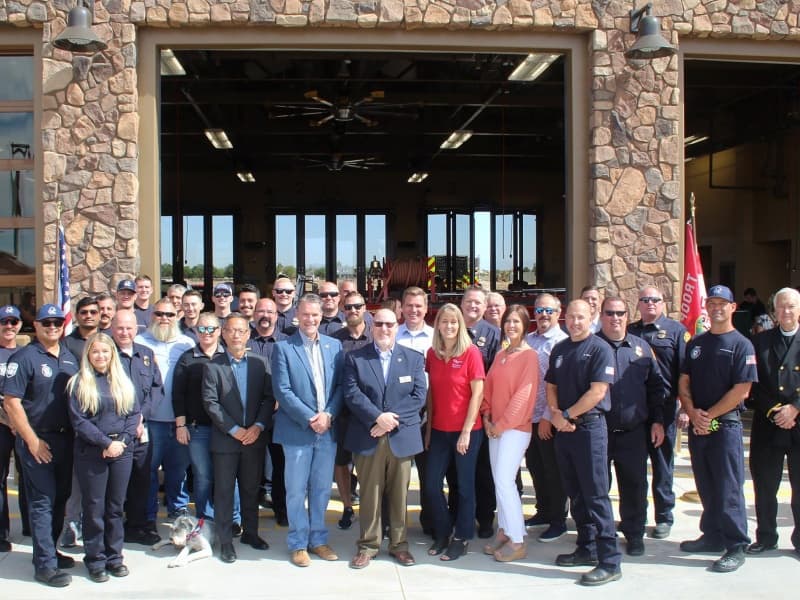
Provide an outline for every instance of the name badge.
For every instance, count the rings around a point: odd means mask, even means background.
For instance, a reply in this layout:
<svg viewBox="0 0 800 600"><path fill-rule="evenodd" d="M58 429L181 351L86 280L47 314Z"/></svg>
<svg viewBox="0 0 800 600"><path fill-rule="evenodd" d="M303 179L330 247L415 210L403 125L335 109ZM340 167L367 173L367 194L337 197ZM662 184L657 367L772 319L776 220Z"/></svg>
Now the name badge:
<svg viewBox="0 0 800 600"><path fill-rule="evenodd" d="M400 376L399 379L399 383L408 383L412 381L412 377L407 375L405 376Z"/></svg>

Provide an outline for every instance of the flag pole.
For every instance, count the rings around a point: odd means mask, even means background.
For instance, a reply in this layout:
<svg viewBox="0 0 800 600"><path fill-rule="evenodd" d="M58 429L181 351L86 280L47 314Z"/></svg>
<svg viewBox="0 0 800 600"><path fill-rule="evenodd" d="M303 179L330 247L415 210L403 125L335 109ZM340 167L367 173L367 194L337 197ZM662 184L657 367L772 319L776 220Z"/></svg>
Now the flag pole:
<svg viewBox="0 0 800 600"><path fill-rule="evenodd" d="M55 263L55 272L56 276L53 287L53 292L54 296L53 301L54 304L59 304L59 291L61 267L60 250L60 238L61 218L63 207L63 203L60 199L56 204L56 240Z"/></svg>

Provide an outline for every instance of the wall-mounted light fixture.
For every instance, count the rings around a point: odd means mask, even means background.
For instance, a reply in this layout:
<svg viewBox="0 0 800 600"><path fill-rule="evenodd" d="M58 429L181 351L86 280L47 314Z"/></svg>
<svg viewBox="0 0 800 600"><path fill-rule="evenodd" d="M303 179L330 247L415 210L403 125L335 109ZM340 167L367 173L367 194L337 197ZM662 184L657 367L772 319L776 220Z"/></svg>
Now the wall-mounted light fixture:
<svg viewBox="0 0 800 600"><path fill-rule="evenodd" d="M87 53L101 51L107 49L107 44L98 37L92 30L93 18L93 0L77 0L77 5L70 10L67 17L67 26L53 41L53 45L57 48L76 53Z"/></svg>
<svg viewBox="0 0 800 600"><path fill-rule="evenodd" d="M652 14L654 5L648 2L645 6L637 10L630 10L630 32L637 34L636 42L624 53L627 59L649 60L655 58L667 57L675 54L677 50L670 42L665 39L661 33L660 20Z"/></svg>

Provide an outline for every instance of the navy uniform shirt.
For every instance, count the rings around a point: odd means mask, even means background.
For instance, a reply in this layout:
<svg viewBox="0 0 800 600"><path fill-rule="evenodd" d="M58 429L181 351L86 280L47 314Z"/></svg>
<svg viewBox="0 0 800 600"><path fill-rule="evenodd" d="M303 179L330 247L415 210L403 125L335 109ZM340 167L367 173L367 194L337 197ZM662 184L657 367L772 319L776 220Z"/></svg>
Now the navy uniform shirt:
<svg viewBox="0 0 800 600"><path fill-rule="evenodd" d="M75 328L70 334L62 339L62 345L67 347L72 354L77 358L79 363L82 358L86 342L86 338L81 335L78 328Z"/></svg>
<svg viewBox="0 0 800 600"><path fill-rule="evenodd" d="M136 432L140 418L140 413L135 402L132 411L126 415L117 414L115 404L106 375L95 373L95 384L97 388L99 399L98 409L95 415L81 409L77 397L77 385L70 396L69 403L70 417L76 435L75 440L75 447L79 450L88 446L94 446L105 450L114 441L120 441L129 446L136 437Z"/></svg>
<svg viewBox="0 0 800 600"><path fill-rule="evenodd" d="M644 423L664 423L663 405L666 391L666 385L662 377L652 349L644 340L630 334L620 341L610 340L601 332L596 335L608 343L614 355L614 380L611 387L611 409L605 417L609 430L630 430Z"/></svg>
<svg viewBox="0 0 800 600"><path fill-rule="evenodd" d="M141 308L134 302L134 314L135 314L138 326L138 332L141 333L149 327L155 307L151 304L147 308Z"/></svg>
<svg viewBox="0 0 800 600"><path fill-rule="evenodd" d="M501 336L499 328L484 320L480 320L473 327L467 327L468 333L473 343L479 350L482 356L485 370L487 373L494 360L496 354L500 347L500 342Z"/></svg>
<svg viewBox="0 0 800 600"><path fill-rule="evenodd" d="M370 328L365 325L364 332L357 338L352 336L349 329L345 327L335 332L332 336L333 337L341 342L343 351L348 353L366 346L374 342L373 340Z"/></svg>
<svg viewBox="0 0 800 600"><path fill-rule="evenodd" d="M6 426L7 420L7 415L6 415L2 405L3 398L2 389L6 374L6 370L7 364L11 356L16 353L19 348L16 347L12 348L8 348L0 346L0 426Z"/></svg>
<svg viewBox="0 0 800 600"><path fill-rule="evenodd" d="M550 356L550 362L545 381L558 387L558 408L563 411L573 406L590 388L593 382L614 383L614 355L609 345L591 333L586 339L576 342L569 337L555 345ZM609 391L604 398L592 409L586 413L607 412L611 407Z"/></svg>
<svg viewBox="0 0 800 600"><path fill-rule="evenodd" d="M276 329L288 336L292 335L297 329L299 323L296 314L296 307L292 305L285 313L278 312L276 319Z"/></svg>
<svg viewBox="0 0 800 600"><path fill-rule="evenodd" d="M288 336L280 331L276 325L271 336L260 336L255 328L251 328L251 335L248 344L248 351L259 355L265 358L267 362L268 370L271 374L271 358L275 343L287 338Z"/></svg>
<svg viewBox="0 0 800 600"><path fill-rule="evenodd" d="M78 360L65 346L61 345L58 358L48 352L37 340L17 352L7 364L4 395L21 398L30 426L38 432L72 429L68 414L68 399L66 391L66 385L70 377L78 371Z"/></svg>
<svg viewBox="0 0 800 600"><path fill-rule="evenodd" d="M181 333L192 339L197 343L199 343L198 334L197 336L196 327L191 327L187 326L185 322L185 318L181 318L178 323Z"/></svg>
<svg viewBox="0 0 800 600"><path fill-rule="evenodd" d="M690 390L694 407L698 409L707 410L714 405L736 384L757 381L757 368L754 348L749 340L737 331L734 330L723 334L713 334L709 332L698 335L687 344L687 353L683 372L690 376Z"/></svg>
<svg viewBox="0 0 800 600"><path fill-rule="evenodd" d="M161 402L164 397L163 385L160 371L156 365L152 349L134 342L130 355L117 347L120 360L126 372L133 382L137 401L137 407L146 422L150 417L153 406Z"/></svg>
<svg viewBox="0 0 800 600"><path fill-rule="evenodd" d="M654 352L659 366L660 372L667 385L667 398L674 399L678 396L678 380L683 368L687 344L692 336L680 322L662 315L652 323L645 324L640 320L628 325L628 332L643 339L650 345Z"/></svg>
<svg viewBox="0 0 800 600"><path fill-rule="evenodd" d="M335 332L346 326L346 318L343 312L339 312L332 317L328 317L322 316L319 328L319 332L332 337Z"/></svg>

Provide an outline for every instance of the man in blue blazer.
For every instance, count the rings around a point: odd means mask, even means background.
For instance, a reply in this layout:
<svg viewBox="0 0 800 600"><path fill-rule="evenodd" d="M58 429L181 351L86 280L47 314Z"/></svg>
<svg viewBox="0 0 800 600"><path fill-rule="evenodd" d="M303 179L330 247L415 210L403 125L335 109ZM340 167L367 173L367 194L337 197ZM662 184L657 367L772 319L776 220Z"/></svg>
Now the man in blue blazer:
<svg viewBox="0 0 800 600"><path fill-rule="evenodd" d="M275 344L271 359L274 394L279 408L275 415L273 441L283 446L285 458L285 478L287 513L289 524L287 542L292 564L303 567L310 565L308 550L325 560L335 560L339 558L328 544L328 533L325 523L325 514L330 496L336 448L332 425L342 406L342 390L340 385L343 356L341 345L338 340L318 333L322 315L320 297L314 294L305 294L298 303L296 311L299 329L288 338ZM304 506L308 496L308 511Z"/></svg>
<svg viewBox="0 0 800 600"><path fill-rule="evenodd" d="M360 569L366 567L379 550L382 536L381 512L384 491L387 499L390 530L389 553L401 565L410 566L416 562L408 550L406 523L407 494L413 457L423 449L420 427L420 412L425 402L426 388L423 357L420 353L395 343L397 320L394 311L382 309L375 314L372 329L374 343L348 354L345 360L343 384L345 403L352 413L344 440L345 447L353 453L361 487L360 521L361 531L357 553L350 563L351 568Z"/></svg>

